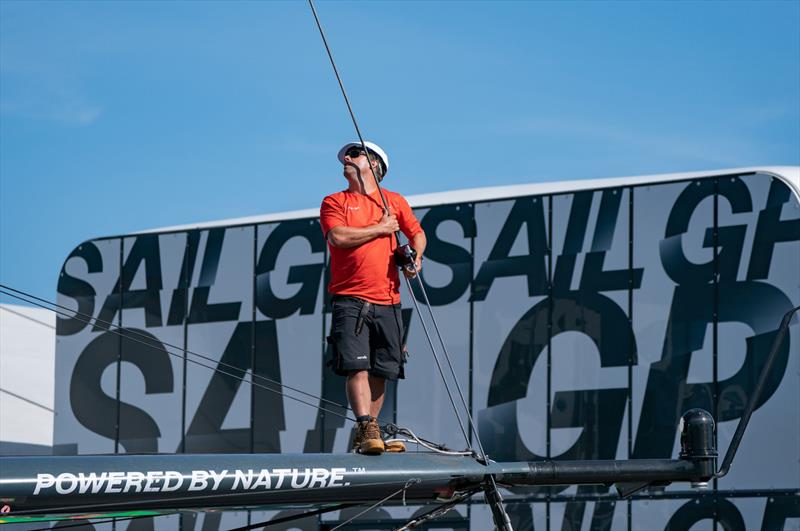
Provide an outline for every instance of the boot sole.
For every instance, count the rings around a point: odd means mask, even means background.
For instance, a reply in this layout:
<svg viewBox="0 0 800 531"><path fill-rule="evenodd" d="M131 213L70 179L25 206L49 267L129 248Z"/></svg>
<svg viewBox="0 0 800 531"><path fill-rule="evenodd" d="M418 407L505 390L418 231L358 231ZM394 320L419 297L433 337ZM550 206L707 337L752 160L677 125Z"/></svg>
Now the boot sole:
<svg viewBox="0 0 800 531"><path fill-rule="evenodd" d="M385 452L392 453L402 453L406 451L406 449L405 445L401 443L402 444L385 444Z"/></svg>
<svg viewBox="0 0 800 531"><path fill-rule="evenodd" d="M379 455L383 453L385 449L383 442L379 440L375 441L368 440L361 443L360 450L359 450L361 454L372 455Z"/></svg>

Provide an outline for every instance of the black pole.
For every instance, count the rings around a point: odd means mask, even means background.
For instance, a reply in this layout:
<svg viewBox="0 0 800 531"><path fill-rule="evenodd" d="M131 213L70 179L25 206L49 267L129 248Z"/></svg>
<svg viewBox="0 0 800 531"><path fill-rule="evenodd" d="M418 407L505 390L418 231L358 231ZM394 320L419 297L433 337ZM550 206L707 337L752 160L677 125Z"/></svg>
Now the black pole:
<svg viewBox="0 0 800 531"><path fill-rule="evenodd" d="M789 324L794 314L800 310L800 307L796 307L786 313L783 318L775 338L770 352L759 376L759 379L748 404L738 424L732 440L721 465L720 469L715 475L716 478L721 478L727 474L739 446L745 430L754 411L758 400L763 390L764 385L769 374L778 352L788 331Z"/></svg>

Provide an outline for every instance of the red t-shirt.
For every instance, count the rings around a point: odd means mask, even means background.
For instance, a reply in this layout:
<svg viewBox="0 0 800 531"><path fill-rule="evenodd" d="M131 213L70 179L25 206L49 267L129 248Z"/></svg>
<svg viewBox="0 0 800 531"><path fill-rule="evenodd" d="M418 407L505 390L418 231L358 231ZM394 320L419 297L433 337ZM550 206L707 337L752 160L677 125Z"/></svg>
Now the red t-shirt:
<svg viewBox="0 0 800 531"><path fill-rule="evenodd" d="M328 290L331 294L355 296L376 304L395 304L400 302L399 287L400 283L398 271L393 252L397 245L394 235L386 235L352 248L338 248L329 244L331 269L331 276ZM323 233L326 238L329 231L337 226L362 227L378 224L383 216L382 202L378 192L367 195L346 190L324 197L320 210L320 220ZM396 216L401 230L409 240L423 230L407 202L400 194L383 189L391 213Z"/></svg>

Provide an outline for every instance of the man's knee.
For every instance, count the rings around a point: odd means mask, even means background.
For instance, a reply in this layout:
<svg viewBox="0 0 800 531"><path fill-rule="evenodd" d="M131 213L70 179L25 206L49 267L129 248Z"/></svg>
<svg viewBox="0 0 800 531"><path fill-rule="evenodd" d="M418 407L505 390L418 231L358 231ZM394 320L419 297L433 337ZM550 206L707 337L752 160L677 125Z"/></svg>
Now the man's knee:
<svg viewBox="0 0 800 531"><path fill-rule="evenodd" d="M368 370L352 370L347 372L347 379L352 380L367 381L370 376Z"/></svg>

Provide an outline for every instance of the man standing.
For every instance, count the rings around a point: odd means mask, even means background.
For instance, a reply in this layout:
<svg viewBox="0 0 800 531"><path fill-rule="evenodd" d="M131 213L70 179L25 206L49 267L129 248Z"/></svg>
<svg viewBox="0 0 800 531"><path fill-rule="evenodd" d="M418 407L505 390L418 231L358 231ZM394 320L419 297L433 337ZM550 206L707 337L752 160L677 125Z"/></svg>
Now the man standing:
<svg viewBox="0 0 800 531"><path fill-rule="evenodd" d="M422 255L426 245L425 235L407 202L400 194L382 189L390 210L386 212L377 186L388 170L388 156L378 145L365 141L369 154L369 160L361 143L348 143L337 153L349 186L346 190L324 197L320 211L321 226L330 250L331 275L328 290L332 297L332 327L329 339L333 352L332 367L336 373L347 377L346 390L349 402L357 420L353 450L366 454L379 454L385 451L405 451L403 443L384 444L376 418L383 404L386 379L395 380L403 377L404 347L402 343L403 327L400 309L399 278L395 252L397 245L395 234L398 230L403 232L416 252L415 268L403 268L405 276L412 277L421 269Z"/></svg>

